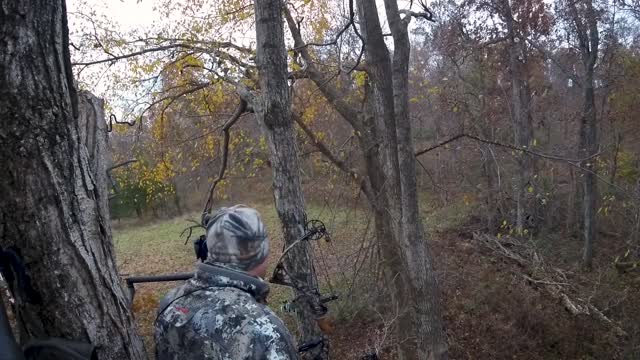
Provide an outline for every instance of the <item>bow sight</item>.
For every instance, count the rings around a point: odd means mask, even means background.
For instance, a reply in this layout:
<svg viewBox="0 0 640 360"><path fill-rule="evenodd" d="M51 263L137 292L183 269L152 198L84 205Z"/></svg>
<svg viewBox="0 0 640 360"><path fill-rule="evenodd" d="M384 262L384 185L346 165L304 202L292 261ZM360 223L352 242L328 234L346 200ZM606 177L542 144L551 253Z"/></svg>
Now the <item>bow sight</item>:
<svg viewBox="0 0 640 360"><path fill-rule="evenodd" d="M321 220L310 220L305 225L305 234L299 239L288 246L285 246L281 255L276 263L276 267L269 281L272 283L288 286L292 286L286 278L288 274L282 261L289 252L293 248L300 243L311 240L316 241L325 238L328 243L330 238L325 225Z"/></svg>

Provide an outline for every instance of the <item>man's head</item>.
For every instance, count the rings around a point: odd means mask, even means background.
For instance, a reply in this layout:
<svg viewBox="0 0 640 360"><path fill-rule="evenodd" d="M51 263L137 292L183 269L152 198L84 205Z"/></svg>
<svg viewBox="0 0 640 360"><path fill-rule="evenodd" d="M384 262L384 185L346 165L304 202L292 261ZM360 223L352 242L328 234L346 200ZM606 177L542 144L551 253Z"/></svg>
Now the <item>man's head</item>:
<svg viewBox="0 0 640 360"><path fill-rule="evenodd" d="M207 220L206 224L207 228L206 240L208 251L207 262L220 264L230 268L250 273L251 275L263 276L266 271L266 262L269 249L269 242L265 227L257 211L244 205L238 205L228 208L222 208Z"/></svg>

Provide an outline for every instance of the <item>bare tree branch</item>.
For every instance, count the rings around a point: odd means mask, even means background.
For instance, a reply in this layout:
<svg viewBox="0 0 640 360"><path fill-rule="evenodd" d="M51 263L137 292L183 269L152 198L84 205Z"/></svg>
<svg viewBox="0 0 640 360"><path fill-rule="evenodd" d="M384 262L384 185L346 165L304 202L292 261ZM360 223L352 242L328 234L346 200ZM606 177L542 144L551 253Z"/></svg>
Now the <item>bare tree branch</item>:
<svg viewBox="0 0 640 360"><path fill-rule="evenodd" d="M485 139L469 134L462 133L454 136L442 142L419 151L415 152L415 156L417 157L445 145L461 138L467 138L484 143L526 153L530 155L539 157L551 160L564 162L582 171L595 175L599 180L629 196L630 198L637 199L637 196L633 194L629 194L627 190L617 185L612 183L607 179L592 170L581 165L581 163L592 159L598 156L603 152L599 151L584 158L575 159L562 156L542 153L510 144L502 143L497 141Z"/></svg>
<svg viewBox="0 0 640 360"><path fill-rule="evenodd" d="M138 161L137 159L132 159L125 161L112 166L107 168L106 171L108 173L117 168L129 165L129 164L134 163Z"/></svg>
<svg viewBox="0 0 640 360"><path fill-rule="evenodd" d="M203 211L203 215L211 210L213 203L213 197L217 184L224 179L224 176L227 168L228 160L228 154L230 138L230 129L240 118L247 108L247 102L241 99L239 104L236 110L230 119L225 124L222 129L224 136L224 140L222 148L223 152L222 159L222 163L217 177L211 185L208 192L208 196Z"/></svg>
<svg viewBox="0 0 640 360"><path fill-rule="evenodd" d="M84 62L77 62L70 64L73 66L86 66L93 65L110 62L113 62L125 59L142 55L148 53L156 52L174 49L179 48L192 48L184 44L173 44L169 45L161 46L149 48L134 52L118 56L113 56L109 58L92 61Z"/></svg>
<svg viewBox="0 0 640 360"><path fill-rule="evenodd" d="M433 18L433 14L429 11L421 12L415 12L410 10L402 9L397 11L399 12L398 13L402 14L408 17L416 18L420 18L431 22L436 22Z"/></svg>
<svg viewBox="0 0 640 360"><path fill-rule="evenodd" d="M445 145L461 138L466 137L466 135L464 134L459 134L450 138L439 143L424 149L416 152L415 155L416 157L420 156L437 148L441 147Z"/></svg>
<svg viewBox="0 0 640 360"><path fill-rule="evenodd" d="M338 32L333 40L328 42L322 43L317 43L313 42L300 44L301 45L297 45L292 49L295 51L299 51L310 46L321 47L336 45L341 37L344 33L354 22L354 14L351 12L349 20ZM351 5L353 2L353 0L350 0Z"/></svg>
<svg viewBox="0 0 640 360"><path fill-rule="evenodd" d="M354 180L360 182L361 188L366 197L373 194L370 188L370 184L367 182L365 177L364 177L353 169L349 168L345 162L341 160L314 134L312 129L307 126L299 115L292 112L292 117L297 124L310 139L319 152L321 153L340 170L347 174Z"/></svg>
<svg viewBox="0 0 640 360"><path fill-rule="evenodd" d="M196 84L192 87L186 89L177 93L178 94L168 95L163 97L150 103L141 113L140 118L142 118L144 114L148 111L154 106L168 100L169 102L162 107L162 114L176 101L181 97L197 92L206 88L212 84L212 82L207 82L201 83ZM142 124L142 122L139 123Z"/></svg>
<svg viewBox="0 0 640 360"><path fill-rule="evenodd" d="M181 43L180 43L151 47L130 53L98 60L83 62L78 62L72 63L72 66L87 66L105 63L110 63L142 55L149 53L158 52L175 49L181 49L198 51L203 53L212 54L222 59L228 60L237 65L246 68L254 66L242 61L237 57L227 52L221 51L222 48L243 49L238 51L246 53L246 49L237 46L229 42L217 43L205 43L202 45L210 45L210 47L197 46L193 44Z"/></svg>
<svg viewBox="0 0 640 360"><path fill-rule="evenodd" d="M419 156L425 153L445 145L461 138L467 138L484 143L510 149L516 151L520 151L535 156L547 159L575 163L579 163L591 159L600 154L594 154L586 158L578 159L574 159L561 156L542 153L525 148L510 144L502 143L494 140L484 139L477 136L463 133L454 136L444 141L437 144L416 152L414 156Z"/></svg>
<svg viewBox="0 0 640 360"><path fill-rule="evenodd" d="M501 36L486 41L476 46L474 49L479 50L489 46L497 44L502 42L508 39L508 37L506 36Z"/></svg>

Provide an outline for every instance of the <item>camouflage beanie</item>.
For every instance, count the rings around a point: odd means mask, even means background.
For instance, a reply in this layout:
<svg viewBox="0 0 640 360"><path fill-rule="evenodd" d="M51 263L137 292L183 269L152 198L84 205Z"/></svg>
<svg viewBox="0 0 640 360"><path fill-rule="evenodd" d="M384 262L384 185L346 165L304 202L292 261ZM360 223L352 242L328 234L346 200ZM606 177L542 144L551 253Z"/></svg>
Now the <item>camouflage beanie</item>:
<svg viewBox="0 0 640 360"><path fill-rule="evenodd" d="M208 217L206 224L207 228L206 239L208 250L207 262L218 264L237 270L248 271L263 263L269 253L269 243L265 227L258 212L254 209L243 205L237 205L229 208L222 208L212 216Z"/></svg>

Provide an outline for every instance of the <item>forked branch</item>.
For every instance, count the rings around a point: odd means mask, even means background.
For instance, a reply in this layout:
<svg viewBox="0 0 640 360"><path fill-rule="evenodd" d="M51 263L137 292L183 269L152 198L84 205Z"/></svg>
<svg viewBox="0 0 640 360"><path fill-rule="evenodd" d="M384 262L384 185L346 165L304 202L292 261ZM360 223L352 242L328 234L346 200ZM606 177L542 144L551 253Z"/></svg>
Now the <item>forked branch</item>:
<svg viewBox="0 0 640 360"><path fill-rule="evenodd" d="M305 71L309 78L313 81L324 96L333 106L342 117L351 124L353 128L359 131L362 130L359 117L359 112L341 96L339 92L330 82L314 65L310 54L307 48L302 46L304 43L300 30L287 7L285 7L284 12L286 20L294 41L294 46L301 48L299 52L303 59L306 65Z"/></svg>

